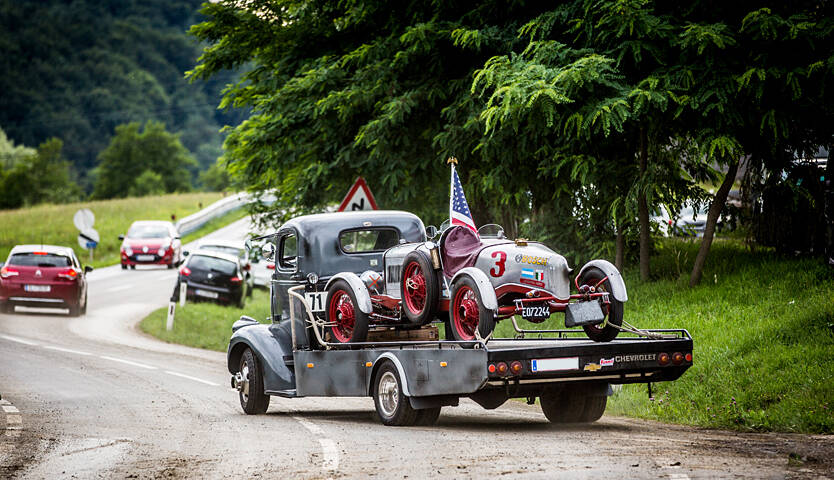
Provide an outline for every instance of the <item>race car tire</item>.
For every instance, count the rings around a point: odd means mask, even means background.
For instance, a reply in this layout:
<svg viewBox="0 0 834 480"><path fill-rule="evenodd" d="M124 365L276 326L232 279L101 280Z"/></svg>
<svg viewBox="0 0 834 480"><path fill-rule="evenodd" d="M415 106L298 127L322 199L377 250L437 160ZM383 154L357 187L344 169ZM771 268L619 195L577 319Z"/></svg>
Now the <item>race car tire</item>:
<svg viewBox="0 0 834 480"><path fill-rule="evenodd" d="M606 316L605 326L595 325L584 325L583 328L587 336L592 340L598 342L608 342L616 338L620 331L618 327L622 325L623 319L623 303L615 299L613 295L609 295L610 305L601 305ZM584 272L578 282L580 286L585 285L596 286L598 283L597 291L603 291L612 292L610 281L606 279L603 283L599 284L606 276L602 270L596 267L591 267Z"/></svg>
<svg viewBox="0 0 834 480"><path fill-rule="evenodd" d="M461 341L476 341L475 331L483 339L487 338L493 331L496 323L494 310L484 307L481 294L476 282L468 276L462 276L452 285L449 309L449 320L446 332L448 340Z"/></svg>
<svg viewBox="0 0 834 480"><path fill-rule="evenodd" d="M439 295L439 285L430 261L423 252L412 251L404 258L400 283L401 296L403 310L410 323L420 325L427 324L435 318Z"/></svg>
<svg viewBox="0 0 834 480"><path fill-rule="evenodd" d="M369 316L359 309L355 293L347 281L341 279L334 282L328 290L325 306L326 321L331 325L327 327L331 340L340 343L348 343L363 342L367 339L369 324Z"/></svg>
<svg viewBox="0 0 834 480"><path fill-rule="evenodd" d="M266 413L270 402L270 397L264 393L263 376L260 363L256 356L250 348L246 348L241 357L240 367L239 371L245 384L243 388L239 393L240 402L241 406L245 413L250 415Z"/></svg>
<svg viewBox="0 0 834 480"><path fill-rule="evenodd" d="M387 426L409 426L414 425L418 418L418 410L413 409L408 398L404 393L401 379L397 369L391 361L385 360L378 370L374 378L373 389L373 395L376 411L383 424Z"/></svg>

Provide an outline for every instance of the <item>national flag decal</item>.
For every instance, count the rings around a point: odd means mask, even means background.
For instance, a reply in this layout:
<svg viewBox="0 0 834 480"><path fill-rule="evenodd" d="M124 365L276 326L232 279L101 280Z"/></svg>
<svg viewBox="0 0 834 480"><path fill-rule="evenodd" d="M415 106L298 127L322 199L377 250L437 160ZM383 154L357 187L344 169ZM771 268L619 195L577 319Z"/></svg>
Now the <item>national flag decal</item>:
<svg viewBox="0 0 834 480"><path fill-rule="evenodd" d="M521 273L521 278L532 280L540 281L540 282L544 280L544 272L541 270L536 270L529 268L522 268Z"/></svg>

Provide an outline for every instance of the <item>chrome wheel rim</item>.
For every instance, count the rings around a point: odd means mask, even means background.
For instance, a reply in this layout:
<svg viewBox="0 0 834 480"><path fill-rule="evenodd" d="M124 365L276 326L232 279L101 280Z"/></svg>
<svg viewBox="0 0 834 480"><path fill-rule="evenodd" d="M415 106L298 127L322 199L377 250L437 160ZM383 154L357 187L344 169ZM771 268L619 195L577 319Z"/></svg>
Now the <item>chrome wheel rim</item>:
<svg viewBox="0 0 834 480"><path fill-rule="evenodd" d="M397 409L399 398L399 389L397 380L395 376L391 371L386 371L379 380L378 393L378 397L380 408L386 417L392 417Z"/></svg>
<svg viewBox="0 0 834 480"><path fill-rule="evenodd" d="M247 362L243 362L241 369L242 385L240 392L242 399L246 402L248 401L249 391L249 373L250 375L249 367Z"/></svg>

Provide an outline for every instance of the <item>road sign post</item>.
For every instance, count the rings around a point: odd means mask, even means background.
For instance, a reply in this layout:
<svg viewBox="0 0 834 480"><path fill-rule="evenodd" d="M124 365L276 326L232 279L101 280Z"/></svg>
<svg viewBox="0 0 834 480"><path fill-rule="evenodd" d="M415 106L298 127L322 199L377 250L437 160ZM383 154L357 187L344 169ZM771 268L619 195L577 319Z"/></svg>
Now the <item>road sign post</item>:
<svg viewBox="0 0 834 480"><path fill-rule="evenodd" d="M180 282L179 295L179 300L180 306L185 306L186 302L187 292L187 283L183 282L181 284Z"/></svg>
<svg viewBox="0 0 834 480"><path fill-rule="evenodd" d="M91 210L87 209L80 209L73 215L73 222L80 232L78 236L78 242L80 247L89 251L89 263L93 263L94 251L100 241L100 237L98 233L93 227L95 217Z"/></svg>
<svg viewBox="0 0 834 480"><path fill-rule="evenodd" d="M173 327L175 312L176 306L176 302L170 301L169 304L166 325L166 330L171 331Z"/></svg>

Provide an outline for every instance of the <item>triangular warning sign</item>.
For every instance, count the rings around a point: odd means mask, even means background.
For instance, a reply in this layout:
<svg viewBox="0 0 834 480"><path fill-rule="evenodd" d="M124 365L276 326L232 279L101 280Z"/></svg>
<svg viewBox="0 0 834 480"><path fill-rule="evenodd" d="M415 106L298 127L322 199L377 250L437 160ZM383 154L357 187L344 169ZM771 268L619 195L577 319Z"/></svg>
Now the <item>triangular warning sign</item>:
<svg viewBox="0 0 834 480"><path fill-rule="evenodd" d="M358 177L339 207L337 211L377 210L378 207L372 194L363 177Z"/></svg>

